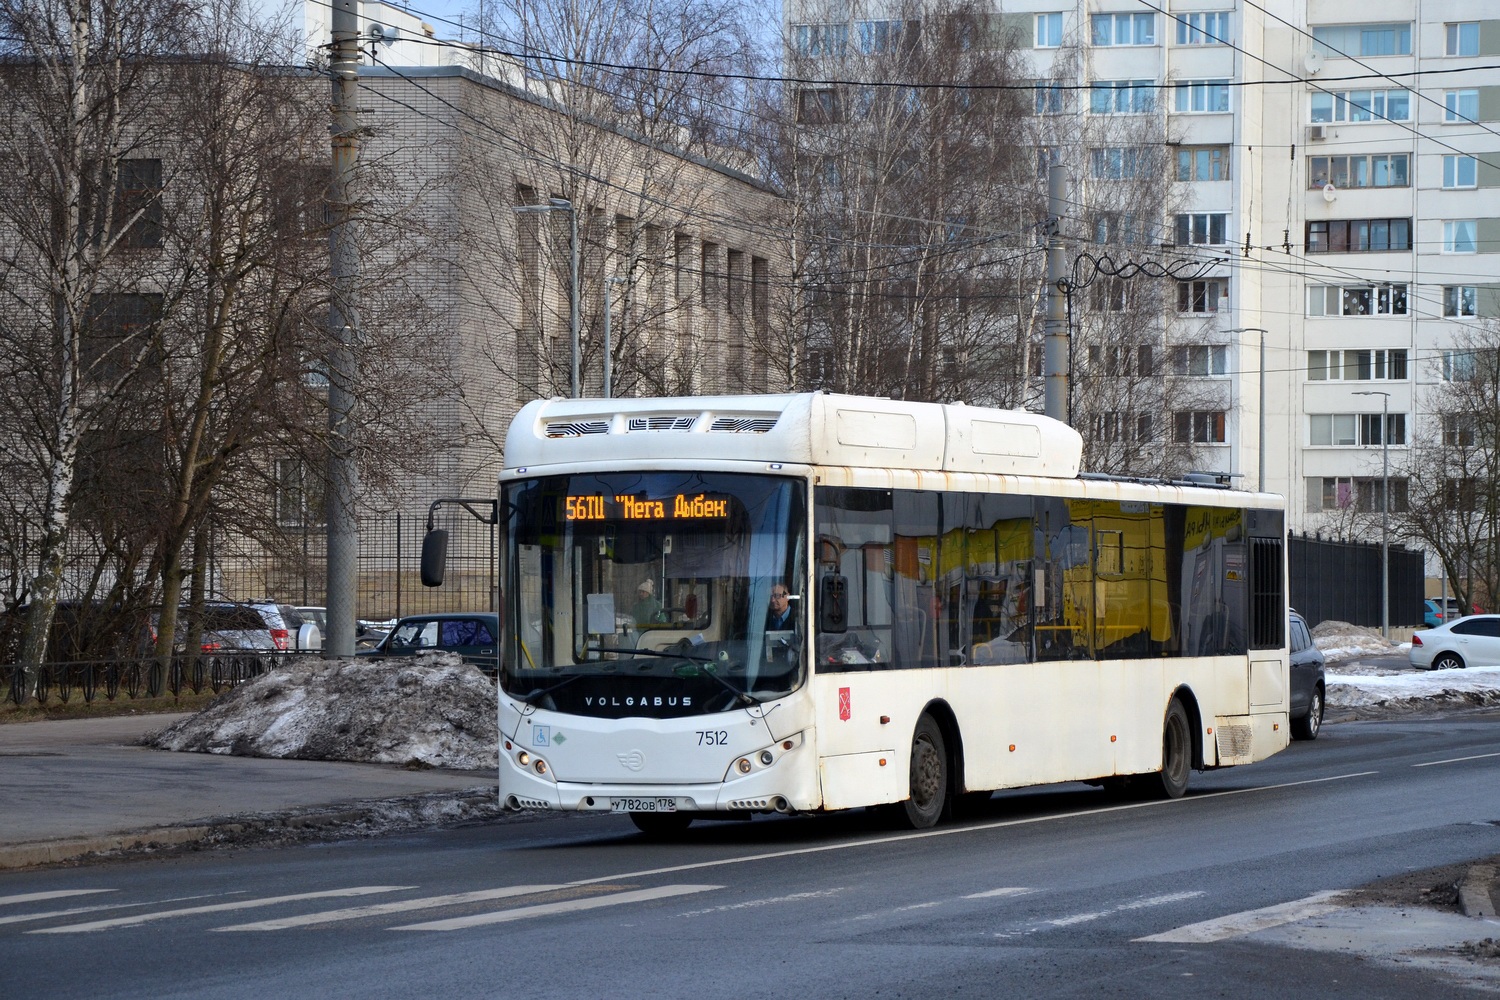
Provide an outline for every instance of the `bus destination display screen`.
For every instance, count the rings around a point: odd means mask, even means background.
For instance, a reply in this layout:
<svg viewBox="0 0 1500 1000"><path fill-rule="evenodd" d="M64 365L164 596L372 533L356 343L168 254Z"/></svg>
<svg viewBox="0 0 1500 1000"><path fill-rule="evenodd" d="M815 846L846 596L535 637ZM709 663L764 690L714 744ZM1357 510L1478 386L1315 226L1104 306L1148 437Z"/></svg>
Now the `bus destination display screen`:
<svg viewBox="0 0 1500 1000"><path fill-rule="evenodd" d="M621 494L611 496L599 495L567 495L565 512L567 521L597 521L606 522L629 521L723 520L729 518L729 499L700 493L695 495L678 493L658 498Z"/></svg>

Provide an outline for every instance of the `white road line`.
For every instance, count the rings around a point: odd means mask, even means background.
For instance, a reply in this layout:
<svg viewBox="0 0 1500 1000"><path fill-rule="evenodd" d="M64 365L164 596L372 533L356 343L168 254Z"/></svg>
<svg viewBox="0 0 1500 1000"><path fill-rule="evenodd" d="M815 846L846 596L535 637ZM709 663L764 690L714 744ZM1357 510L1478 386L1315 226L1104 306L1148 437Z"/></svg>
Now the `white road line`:
<svg viewBox="0 0 1500 1000"><path fill-rule="evenodd" d="M121 903L69 908L64 910L44 911L0 917L0 925L59 918L83 913L100 912L157 905L194 899L209 898L226 895L222 893L203 894L131 903ZM94 890L98 891L115 891L113 890Z"/></svg>
<svg viewBox="0 0 1500 1000"><path fill-rule="evenodd" d="M84 895L112 892L117 891L113 889L81 889L77 890L62 890L30 893L7 896L0 896L0 905L8 905L19 904Z"/></svg>
<svg viewBox="0 0 1500 1000"><path fill-rule="evenodd" d="M1346 890L1328 890L1296 901L1230 915L1181 927L1155 935L1134 939L1139 942L1164 943L1210 943L1301 920L1319 917L1343 908L1341 898L1346 894Z"/></svg>
<svg viewBox="0 0 1500 1000"><path fill-rule="evenodd" d="M1174 800L1155 800L1120 804L1047 816L1032 817L957 827L950 827L772 852L761 853L603 876L567 883L576 886L606 882L627 881L754 862L843 850L863 850L884 844L967 834L1114 813L1127 810L1164 807L1185 808L1197 802L1208 802L1230 796L1263 792L1350 779L1377 774L1379 771L1365 771L1256 787L1215 792Z"/></svg>
<svg viewBox="0 0 1500 1000"><path fill-rule="evenodd" d="M217 932L240 931L268 931L323 924L403 912L498 899L556 890L560 885L522 885L420 898L381 904L374 904L230 926L211 928Z"/></svg>
<svg viewBox="0 0 1500 1000"><path fill-rule="evenodd" d="M162 911L51 928L36 929L25 933L34 934L80 933L119 927L133 926L152 921L199 914L247 909L305 900L357 896L416 888L412 886L363 886L341 889L237 901L236 902Z"/></svg>
<svg viewBox="0 0 1500 1000"><path fill-rule="evenodd" d="M746 901L680 913L676 916L683 917L696 917L710 914L747 909L776 904L828 897L846 891L845 887L805 892L776 897Z"/></svg>
<svg viewBox="0 0 1500 1000"><path fill-rule="evenodd" d="M1500 753L1491 753L1472 756L1435 761L1412 765L1412 767L1416 768L1476 760L1496 757L1500 757Z"/></svg>
<svg viewBox="0 0 1500 1000"><path fill-rule="evenodd" d="M984 898L1017 896L1031 893L1036 891L1035 889L1019 887L1004 887L966 895L961 898L970 899L979 899Z"/></svg>
<svg viewBox="0 0 1500 1000"><path fill-rule="evenodd" d="M1206 895L1205 891L1184 891L1127 902L1101 911L1078 914L1044 921L1045 925L1053 927L1064 927L1098 920L1116 913L1136 910L1169 904Z"/></svg>
<svg viewBox="0 0 1500 1000"><path fill-rule="evenodd" d="M655 888L518 908L514 909L394 927L390 930L449 931L563 913L567 913L696 893L724 888L716 885L670 885Z"/></svg>

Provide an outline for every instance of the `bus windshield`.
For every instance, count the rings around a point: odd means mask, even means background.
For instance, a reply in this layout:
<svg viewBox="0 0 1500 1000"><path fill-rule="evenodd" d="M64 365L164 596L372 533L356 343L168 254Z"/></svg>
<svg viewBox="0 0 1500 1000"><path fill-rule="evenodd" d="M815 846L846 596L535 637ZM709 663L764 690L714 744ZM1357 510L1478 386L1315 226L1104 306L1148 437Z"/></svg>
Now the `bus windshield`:
<svg viewBox="0 0 1500 1000"><path fill-rule="evenodd" d="M672 717L728 711L787 694L803 682L804 603L801 592L805 561L805 487L793 479L741 474L689 472L636 472L545 477L507 484L502 495L508 526L506 559L507 647L500 684L507 693L538 707L600 717Z"/></svg>

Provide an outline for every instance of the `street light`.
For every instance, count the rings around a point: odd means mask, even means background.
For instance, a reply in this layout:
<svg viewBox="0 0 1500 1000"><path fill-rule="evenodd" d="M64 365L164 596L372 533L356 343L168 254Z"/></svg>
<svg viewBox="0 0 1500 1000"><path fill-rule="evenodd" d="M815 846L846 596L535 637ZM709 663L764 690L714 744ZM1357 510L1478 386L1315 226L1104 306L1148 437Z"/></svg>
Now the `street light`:
<svg viewBox="0 0 1500 1000"><path fill-rule="evenodd" d="M1390 429L1388 416L1389 392L1377 390L1355 391L1354 395L1369 396L1378 395L1382 397L1382 492L1381 503L1382 525L1381 562L1381 610L1382 636L1389 640L1389 548L1388 544L1389 528L1388 520L1389 506L1389 467L1388 462Z"/></svg>
<svg viewBox="0 0 1500 1000"><path fill-rule="evenodd" d="M577 213L572 201L560 198L550 198L547 204L514 206L516 214L547 213L554 211L565 211L569 214L570 268L570 309L569 314L571 346L571 369L570 396L577 399L580 395L579 312L579 254Z"/></svg>
<svg viewBox="0 0 1500 1000"><path fill-rule="evenodd" d="M603 398L612 398L612 362L611 329L612 303L611 288L617 284L628 284L628 277L609 277L605 279L604 302L603 345L604 354L603 365Z"/></svg>
<svg viewBox="0 0 1500 1000"><path fill-rule="evenodd" d="M1266 381L1265 358L1265 341L1268 331L1264 328L1252 328L1245 327L1229 329L1225 333L1238 334L1246 332L1256 332L1260 333L1259 344L1259 426L1258 449L1258 471L1257 490L1263 493L1266 489L1266 456L1265 441L1266 419Z"/></svg>

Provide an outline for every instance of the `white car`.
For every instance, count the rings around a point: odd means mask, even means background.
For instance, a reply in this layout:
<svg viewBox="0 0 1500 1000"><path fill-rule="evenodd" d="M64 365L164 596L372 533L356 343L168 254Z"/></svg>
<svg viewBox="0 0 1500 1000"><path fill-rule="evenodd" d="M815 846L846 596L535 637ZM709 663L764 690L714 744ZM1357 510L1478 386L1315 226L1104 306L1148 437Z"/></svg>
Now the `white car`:
<svg viewBox="0 0 1500 1000"><path fill-rule="evenodd" d="M1489 666L1500 665L1500 614L1477 614L1445 622L1435 627L1414 632L1408 658L1413 667L1425 669L1452 669L1470 666Z"/></svg>

